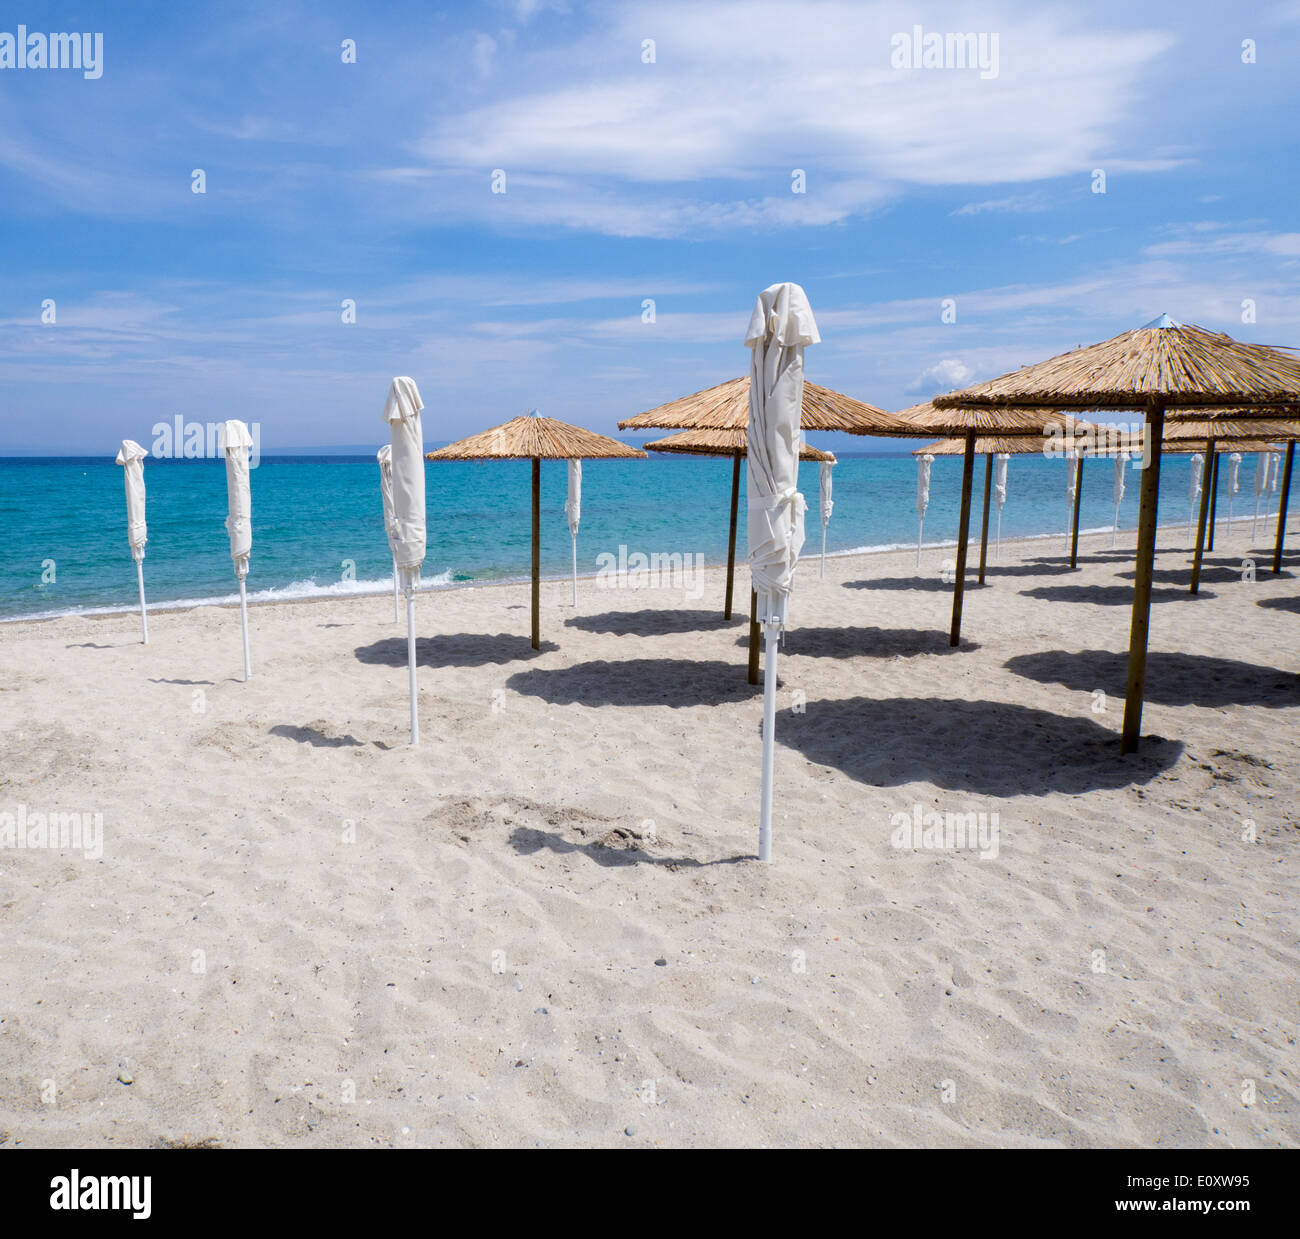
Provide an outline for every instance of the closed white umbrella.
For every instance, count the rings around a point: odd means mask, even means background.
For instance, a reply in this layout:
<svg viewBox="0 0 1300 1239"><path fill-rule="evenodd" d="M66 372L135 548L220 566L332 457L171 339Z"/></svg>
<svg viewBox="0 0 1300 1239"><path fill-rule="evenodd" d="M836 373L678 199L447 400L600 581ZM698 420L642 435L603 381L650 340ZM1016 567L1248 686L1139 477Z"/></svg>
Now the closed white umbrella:
<svg viewBox="0 0 1300 1239"><path fill-rule="evenodd" d="M410 744L415 745L419 740L414 619L414 599L426 550L426 513L424 452L420 412L423 406L417 386L410 377L396 377L391 382L382 417L390 426L393 500L393 530L390 541L407 606L408 632L408 663L410 698Z"/></svg>
<svg viewBox="0 0 1300 1239"><path fill-rule="evenodd" d="M1278 494L1282 460L1281 453L1273 452L1270 455L1269 490L1274 497ZM1269 504L1266 498L1265 510L1267 514Z"/></svg>
<svg viewBox="0 0 1300 1239"><path fill-rule="evenodd" d="M225 527L229 536L231 557L239 584L245 682L251 678L251 663L248 628L245 580L248 572L251 552L251 502L249 452L253 442L247 427L241 420L227 420L219 429L219 448L225 455L228 498L228 514Z"/></svg>
<svg viewBox="0 0 1300 1239"><path fill-rule="evenodd" d="M1258 452L1257 457L1257 463L1254 482L1255 505L1252 526L1251 541L1253 546L1255 540L1261 500L1267 491L1271 457L1269 452Z"/></svg>
<svg viewBox="0 0 1300 1239"><path fill-rule="evenodd" d="M1204 463L1204 455L1200 453L1191 455L1191 474L1189 486L1189 497L1190 501L1187 532L1187 536L1191 538L1193 517L1201 491L1201 474Z"/></svg>
<svg viewBox="0 0 1300 1239"><path fill-rule="evenodd" d="M1073 453L1067 452L1065 457L1067 472L1067 519L1066 530L1068 551L1071 544L1071 532L1072 516L1078 476L1076 458Z"/></svg>
<svg viewBox="0 0 1300 1239"><path fill-rule="evenodd" d="M581 512L582 463L581 459L570 459L568 463L568 488L565 509L572 542L572 603L576 608L577 602L577 541Z"/></svg>
<svg viewBox="0 0 1300 1239"><path fill-rule="evenodd" d="M1233 504L1234 496L1239 492L1239 478L1240 466L1243 458L1240 452L1233 452L1229 456L1228 500L1229 500L1228 532L1229 536L1232 530L1233 510Z"/></svg>
<svg viewBox="0 0 1300 1239"><path fill-rule="evenodd" d="M1125 473L1128 463L1128 453L1121 452L1116 455L1115 462L1114 485L1114 503L1115 509L1112 536L1112 550L1116 545L1121 506L1125 493L1126 478Z"/></svg>
<svg viewBox="0 0 1300 1239"><path fill-rule="evenodd" d="M826 530L833 511L832 488L832 471L836 461L832 456L831 460L821 462L819 471L820 511L822 531L822 543L819 578L824 578L824 565L826 549Z"/></svg>
<svg viewBox="0 0 1300 1239"><path fill-rule="evenodd" d="M1007 498L1007 482L1009 454L1005 453L998 453L995 458L994 481L994 492L993 497L996 509L995 552L995 558L1000 558L1000 527L1002 510Z"/></svg>
<svg viewBox="0 0 1300 1239"><path fill-rule="evenodd" d="M924 518L930 499L930 488L931 466L935 457L927 453L917 457L917 485L916 508L918 515L918 535L916 567L920 568Z"/></svg>
<svg viewBox="0 0 1300 1239"><path fill-rule="evenodd" d="M399 578L396 558L395 541L397 530L394 513L391 444L386 444L378 450L377 458L380 471L381 491L385 529L393 564L393 591L394 621L398 622L399 614L398 606Z"/></svg>
<svg viewBox="0 0 1300 1239"><path fill-rule="evenodd" d="M751 349L747 485L748 505L748 560L757 602L757 616L765 631L763 753L760 809L759 860L771 860L771 821L778 635L786 622L795 566L804 542L805 498L796 490L804 375L803 348L821 341L804 289L793 283L777 283L764 290L757 299L743 343Z"/></svg>
<svg viewBox="0 0 1300 1239"><path fill-rule="evenodd" d="M143 462L148 453L136 442L128 439L123 441L115 462L124 468L129 546L137 569L142 629L142 643L148 644L147 612L143 574L143 563L147 538L145 484L143 474Z"/></svg>

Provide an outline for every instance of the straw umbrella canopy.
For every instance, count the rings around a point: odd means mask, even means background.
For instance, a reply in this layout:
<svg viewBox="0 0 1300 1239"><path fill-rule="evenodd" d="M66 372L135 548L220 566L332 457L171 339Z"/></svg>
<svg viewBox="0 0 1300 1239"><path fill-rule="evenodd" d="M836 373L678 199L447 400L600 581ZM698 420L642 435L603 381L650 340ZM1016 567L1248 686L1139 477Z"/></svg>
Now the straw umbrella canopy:
<svg viewBox="0 0 1300 1239"><path fill-rule="evenodd" d="M445 461L495 460L519 459L532 461L532 542L531 643L533 649L540 649L540 466L542 460L623 459L646 459L646 453L609 437L554 419L541 416L535 411L426 454L426 460Z"/></svg>
<svg viewBox="0 0 1300 1239"><path fill-rule="evenodd" d="M1269 417L1300 414L1300 360L1291 351L1247 343L1163 316L1141 327L935 399L936 408L973 414L983 411L1011 411L1046 407L1078 409L1145 409L1150 460L1143 472L1138 547L1121 752L1133 752L1138 748L1145 680L1156 531L1161 451L1166 410L1252 410ZM1209 489L1203 487L1193 577L1195 584L1208 512Z"/></svg>
<svg viewBox="0 0 1300 1239"><path fill-rule="evenodd" d="M745 375L656 407L619 422L620 430L666 429L708 433L746 431L749 419L749 375ZM917 433L892 413L805 380L800 424L802 430L849 431L854 433L910 436ZM734 548L740 487L741 463L745 452L734 449L717 455L731 455L733 461L730 522L731 532L724 605L724 620L732 617L734 584Z"/></svg>

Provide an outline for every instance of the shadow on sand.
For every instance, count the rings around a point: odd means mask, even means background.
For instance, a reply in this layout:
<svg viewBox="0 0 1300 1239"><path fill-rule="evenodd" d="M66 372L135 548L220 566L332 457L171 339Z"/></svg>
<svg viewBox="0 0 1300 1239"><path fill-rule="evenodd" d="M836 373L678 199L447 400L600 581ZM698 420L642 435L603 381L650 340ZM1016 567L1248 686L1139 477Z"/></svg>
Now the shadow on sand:
<svg viewBox="0 0 1300 1239"><path fill-rule="evenodd" d="M1138 754L1120 756L1118 732L1098 725L1088 714L1064 716L1033 708L995 701L930 698L860 698L808 701L804 715L782 714L776 732L776 743L797 750L811 761L838 769L863 783L891 787L926 781L945 789L1001 797L1021 795L1076 794L1148 781L1174 765L1184 749L1180 742L1145 736Z"/></svg>
<svg viewBox="0 0 1300 1239"><path fill-rule="evenodd" d="M580 853L602 867L625 867L639 864L671 868L700 868L716 865L734 864L754 860L754 856L738 856L703 862L690 857L672 857L658 856L635 847L610 845L602 842L590 842L576 843L555 832L519 826L511 835L509 842L520 855L529 856L544 850L560 855Z"/></svg>
<svg viewBox="0 0 1300 1239"><path fill-rule="evenodd" d="M1256 605L1263 608L1288 612L1300 615L1300 597L1290 596L1288 597L1277 597L1258 600Z"/></svg>
<svg viewBox="0 0 1300 1239"><path fill-rule="evenodd" d="M309 744L313 747L363 747L365 743L350 734L331 735L315 727L281 724L272 726L269 730L269 734L301 743Z"/></svg>
<svg viewBox="0 0 1300 1239"><path fill-rule="evenodd" d="M1145 699L1159 704L1216 707L1246 704L1275 708L1300 706L1300 676L1276 668L1217 657L1152 650L1147 655ZM1128 653L1092 649L1076 653L1054 650L1015 656L1003 664L1011 672L1044 684L1059 684L1082 693L1103 690L1122 699L1126 685Z"/></svg>
<svg viewBox="0 0 1300 1239"><path fill-rule="evenodd" d="M594 661L551 670L536 668L514 674L506 681L506 688L523 695L538 697L554 704L661 706L674 708L735 702L762 695L762 686L748 685L744 663L664 658L612 662Z"/></svg>
<svg viewBox="0 0 1300 1239"><path fill-rule="evenodd" d="M541 650L532 650L529 637L512 634L483 634L461 633L416 639L417 665L435 667L476 666L528 660L560 648L554 643L543 640ZM355 650L355 657L363 663L397 667L407 665L407 642L405 637L389 637Z"/></svg>
<svg viewBox="0 0 1300 1239"><path fill-rule="evenodd" d="M883 658L929 654L946 655L978 649L978 643L963 640L959 647L950 646L947 632L919 629L885 629L870 627L850 627L846 628L794 628L785 632L781 648L781 654L817 658L878 657ZM748 634L737 639L737 647L748 647Z"/></svg>
<svg viewBox="0 0 1300 1239"><path fill-rule="evenodd" d="M594 633L633 636L647 636L727 629L748 622L747 615L742 618L738 610L733 611L732 621L725 620L719 610L667 610L648 609L640 611L616 612L571 617L564 621L567 626ZM748 608L748 597L744 601Z"/></svg>
<svg viewBox="0 0 1300 1239"><path fill-rule="evenodd" d="M1036 598L1051 602L1073 602L1107 606L1132 607L1134 588L1129 585L1079 585L1044 586L1019 591L1021 596ZM1203 589L1193 595L1187 588L1163 587L1153 587L1151 593L1151 603L1192 602L1216 597L1213 592Z"/></svg>

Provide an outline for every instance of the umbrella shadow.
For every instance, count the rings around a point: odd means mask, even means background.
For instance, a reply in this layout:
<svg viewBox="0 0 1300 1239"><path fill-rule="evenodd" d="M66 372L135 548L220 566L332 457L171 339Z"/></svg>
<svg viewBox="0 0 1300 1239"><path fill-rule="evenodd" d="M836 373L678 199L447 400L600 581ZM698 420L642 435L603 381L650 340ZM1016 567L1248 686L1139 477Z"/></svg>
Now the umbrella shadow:
<svg viewBox="0 0 1300 1239"><path fill-rule="evenodd" d="M1070 569L1067 559L1064 563L1017 564L1007 565L991 562L986 565L986 577L997 576L1005 577L1071 575L1077 569ZM1080 562L1084 562L1084 557L1080 555Z"/></svg>
<svg viewBox="0 0 1300 1239"><path fill-rule="evenodd" d="M108 644L94 643L96 642L71 643L65 646L66 649L83 648L102 650L107 650L119 648L124 648L130 645L138 645L143 644L139 641L136 640L127 642Z"/></svg>
<svg viewBox="0 0 1300 1239"><path fill-rule="evenodd" d="M301 743L309 744L313 747L339 748L344 747L364 747L364 742L350 734L332 735L315 726L296 726L285 724L273 725L269 730L269 734Z"/></svg>
<svg viewBox="0 0 1300 1239"><path fill-rule="evenodd" d="M1074 602L1108 606L1132 606L1134 590L1131 585L1067 585L1044 586L1019 591L1020 596L1036 598L1051 602ZM1153 587L1151 594L1151 603L1174 602L1192 602L1217 597L1212 591L1202 590L1193 595L1187 588Z"/></svg>
<svg viewBox="0 0 1300 1239"><path fill-rule="evenodd" d="M512 833L508 842L521 856L529 856L545 850L561 855L580 853L600 866L611 868L646 865L670 868L701 868L713 865L742 863L755 858L751 856L738 856L703 862L691 857L669 857L657 856L635 847L613 846L599 841L579 843L570 840L555 832L519 826Z"/></svg>
<svg viewBox="0 0 1300 1239"><path fill-rule="evenodd" d="M208 680L197 680L173 678L151 678L148 682L162 684L168 684L184 686L211 686L215 682Z"/></svg>
<svg viewBox="0 0 1300 1239"><path fill-rule="evenodd" d="M915 577L874 578L841 583L843 588L851 589L897 591L919 591L951 593L954 587L954 581L945 581L939 576L919 575ZM968 565L968 576L965 587L968 592L982 588L974 579L973 571Z"/></svg>
<svg viewBox="0 0 1300 1239"><path fill-rule="evenodd" d="M1250 704L1273 708L1300 706L1300 675L1263 665L1210 656L1152 650L1147 655L1144 699L1164 705L1190 705L1213 707ZM1089 693L1101 689L1122 698L1126 686L1128 654L1096 649L1077 652L1054 650L1015 656L1004 662L1005 668L1028 679Z"/></svg>
<svg viewBox="0 0 1300 1239"><path fill-rule="evenodd" d="M784 634L781 650L783 654L817 658L845 658L862 656L888 658L933 654L946 655L978 649L978 643L963 641L960 647L951 647L947 632L915 629L886 629L870 627L851 627L847 628L793 628ZM737 639L737 646L748 647L748 634Z"/></svg>
<svg viewBox="0 0 1300 1239"><path fill-rule="evenodd" d="M540 650L533 650L529 637L505 633L493 634L459 633L416 639L416 661L419 666L443 667L500 664L531 659L560 648L554 643L543 641ZM389 637L354 650L357 659L365 664L404 667L408 662L407 640L403 637Z"/></svg>
<svg viewBox="0 0 1300 1239"><path fill-rule="evenodd" d="M506 687L522 695L535 696L556 705L585 705L664 706L676 708L745 700L762 694L762 687L747 684L745 666L729 662L664 658L660 659L635 659L617 662L593 661L556 669L535 668L516 673L507 680Z"/></svg>
<svg viewBox="0 0 1300 1239"><path fill-rule="evenodd" d="M888 788L926 781L944 789L997 797L1062 793L1075 794L1149 781L1176 764L1184 749L1180 742L1145 736L1139 753L1120 756L1118 733L1097 724L1086 712L1072 717L998 701L930 698L860 698L808 701L804 715L783 715L775 733L777 742L800 752L810 761L837 769L860 782Z"/></svg>
<svg viewBox="0 0 1300 1239"><path fill-rule="evenodd" d="M1276 597L1258 600L1256 605L1262 608L1277 610L1300 614L1300 597Z"/></svg>
<svg viewBox="0 0 1300 1239"><path fill-rule="evenodd" d="M591 615L573 616L564 621L567 626L594 633L630 636L649 636L731 628L748 620L737 613L729 620L724 619L719 611L646 609L641 611L611 612Z"/></svg>
<svg viewBox="0 0 1300 1239"><path fill-rule="evenodd" d="M1242 561L1236 560L1227 564L1203 562L1199 580L1203 583L1240 583L1244 579L1240 565ZM1191 577L1191 566L1174 569L1166 569L1154 568L1152 580L1186 587L1190 585ZM1135 579L1136 573L1132 570L1116 573L1119 578L1129 580ZM1292 573L1284 572L1278 576L1291 577Z"/></svg>

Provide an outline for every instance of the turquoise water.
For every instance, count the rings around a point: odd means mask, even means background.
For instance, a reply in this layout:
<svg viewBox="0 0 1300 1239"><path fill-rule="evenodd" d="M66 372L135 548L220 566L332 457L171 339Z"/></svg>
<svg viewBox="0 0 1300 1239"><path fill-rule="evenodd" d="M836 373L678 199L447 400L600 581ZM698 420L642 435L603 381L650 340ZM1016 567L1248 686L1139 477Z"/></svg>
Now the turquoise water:
<svg viewBox="0 0 1300 1239"><path fill-rule="evenodd" d="M110 458L0 459L0 618L134 607L137 599L135 571L127 546L123 472ZM251 598L284 598L381 591L391 587L391 562L383 529L378 470L373 457L265 457L252 473L253 552L248 587ZM710 565L726 559L731 463L718 458L654 457L647 460L585 462L579 553L579 571L593 574L601 552L702 554ZM427 472L429 548L424 582L435 586L527 576L530 552L530 465L526 462L428 463ZM145 570L150 605L223 600L237 595L223 523L226 512L225 470L221 461L148 459L145 464L149 539ZM916 545L915 463L910 457L844 456L835 468L834 509L826 544L831 552ZM1068 516L1064 462L1029 456L1011 458L1001 532L1008 537L1065 532ZM563 462L542 465L542 568L546 576L570 571L570 541L564 511L568 472ZM955 541L962 460L942 457L934 462L925 543ZM1110 529L1113 517L1113 463L1098 459L1085 464L1081 530ZM1162 472L1161 522L1175 525L1189 515L1189 457L1169 457ZM819 550L818 466L801 465L800 486L810 503L807 553ZM1255 457L1242 463L1235 515L1252 513ZM1120 518L1122 530L1136 526L1139 473L1131 469ZM1227 459L1220 469L1219 517L1227 517ZM744 554L743 492L738 557ZM972 532L978 537L978 496L972 513ZM983 459L976 466L977 492L983 481Z"/></svg>

